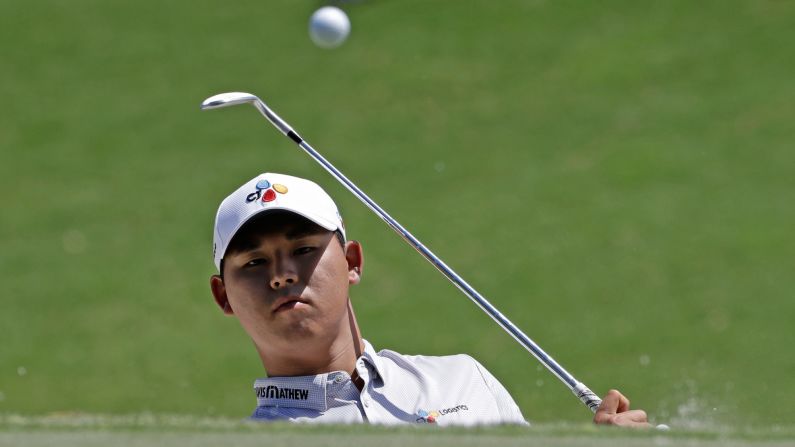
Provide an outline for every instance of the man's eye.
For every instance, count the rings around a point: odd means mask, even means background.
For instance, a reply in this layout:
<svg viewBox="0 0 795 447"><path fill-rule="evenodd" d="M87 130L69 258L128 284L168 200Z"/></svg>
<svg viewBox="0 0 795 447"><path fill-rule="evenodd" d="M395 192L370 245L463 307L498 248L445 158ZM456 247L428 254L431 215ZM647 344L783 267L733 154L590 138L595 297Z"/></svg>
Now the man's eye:
<svg viewBox="0 0 795 447"><path fill-rule="evenodd" d="M315 250L315 247L309 246L305 246L297 249L293 252L297 255L301 255L309 253Z"/></svg>
<svg viewBox="0 0 795 447"><path fill-rule="evenodd" d="M249 261L244 265L249 266L255 266L264 264L266 261L266 260L261 258L257 258Z"/></svg>

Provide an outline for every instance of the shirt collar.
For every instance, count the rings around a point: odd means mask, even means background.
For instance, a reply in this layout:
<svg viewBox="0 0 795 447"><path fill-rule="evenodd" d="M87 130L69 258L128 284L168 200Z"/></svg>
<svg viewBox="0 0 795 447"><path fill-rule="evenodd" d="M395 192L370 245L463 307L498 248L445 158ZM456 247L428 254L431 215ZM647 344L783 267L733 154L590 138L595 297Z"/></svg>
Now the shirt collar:
<svg viewBox="0 0 795 447"><path fill-rule="evenodd" d="M364 351L361 358L371 366L379 378L383 381L385 380L384 374L385 370L383 363L383 359L378 355L373 347L367 340L363 340L365 347Z"/></svg>
<svg viewBox="0 0 795 447"><path fill-rule="evenodd" d="M329 373L310 376L272 377L255 380L254 386L258 406L304 408L325 411L327 407L326 391Z"/></svg>
<svg viewBox="0 0 795 447"><path fill-rule="evenodd" d="M258 406L301 408L313 409L319 411L327 411L327 389L330 374L336 376L340 372L331 372L316 375L304 376L272 377L257 379L254 384L254 388ZM383 360L367 340L363 340L364 344L364 351L360 358L367 363L381 381L385 381Z"/></svg>

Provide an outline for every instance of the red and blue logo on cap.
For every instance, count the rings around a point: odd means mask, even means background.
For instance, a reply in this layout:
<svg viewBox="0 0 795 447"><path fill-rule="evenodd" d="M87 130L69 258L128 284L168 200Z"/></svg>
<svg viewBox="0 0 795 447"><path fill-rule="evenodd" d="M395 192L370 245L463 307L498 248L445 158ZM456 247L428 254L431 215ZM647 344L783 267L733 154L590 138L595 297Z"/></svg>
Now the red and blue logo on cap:
<svg viewBox="0 0 795 447"><path fill-rule="evenodd" d="M287 187L279 183L271 184L267 179L260 180L255 186L257 190L246 197L246 202L250 203L261 198L262 202L270 202L276 199L277 194L285 194L289 191Z"/></svg>

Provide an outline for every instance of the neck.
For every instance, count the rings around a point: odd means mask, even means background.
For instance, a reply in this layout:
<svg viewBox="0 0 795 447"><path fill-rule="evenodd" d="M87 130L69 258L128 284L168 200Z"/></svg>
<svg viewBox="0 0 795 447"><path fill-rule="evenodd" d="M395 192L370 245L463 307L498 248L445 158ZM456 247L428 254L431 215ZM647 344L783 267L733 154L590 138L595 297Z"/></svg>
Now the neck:
<svg viewBox="0 0 795 447"><path fill-rule="evenodd" d="M346 371L353 377L355 373L355 363L364 351L364 343L349 299L348 304L347 321L341 323L340 336L330 342L311 340L291 347L288 351L276 353L272 352L266 352L258 347L259 354L268 376L296 376L313 375L336 371Z"/></svg>

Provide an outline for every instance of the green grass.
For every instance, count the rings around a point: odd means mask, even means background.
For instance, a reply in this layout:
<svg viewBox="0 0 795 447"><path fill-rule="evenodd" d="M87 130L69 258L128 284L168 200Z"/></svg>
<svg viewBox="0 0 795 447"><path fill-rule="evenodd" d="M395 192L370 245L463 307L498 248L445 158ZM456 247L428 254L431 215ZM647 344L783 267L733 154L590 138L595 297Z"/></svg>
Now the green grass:
<svg viewBox="0 0 795 447"><path fill-rule="evenodd" d="M59 414L40 417L26 417L18 415L7 415L0 417L0 446L24 447L37 445L82 446L104 445L125 446L150 445L261 445L266 439L268 445L278 446L285 445L341 446L361 443L389 446L419 445L438 446L478 446L482 445L531 446L631 446L688 445L701 447L712 446L774 446L783 445L792 439L793 433L781 430L763 431L729 429L715 430L678 430L663 432L652 430L622 430L582 424L542 424L528 428L514 426L459 428L440 428L428 426L366 426L312 425L281 423L268 424L247 422L237 419L145 414L118 416L83 414Z"/></svg>
<svg viewBox="0 0 795 447"><path fill-rule="evenodd" d="M309 14L320 2L120 2L44 0L0 3L0 98L0 189L4 206L1 220L0 413L34 417L60 411L108 414L186 414L198 417L244 417L253 407L252 381L263 373L250 343L234 320L223 318L210 299L206 278L212 273L211 228L217 203L240 183L265 170L315 178L338 199L352 237L363 241L366 257L364 282L351 293L364 334L376 346L412 354L470 353L502 380L532 422L584 424L591 416L556 380L333 180L250 109L198 112L201 100L220 91L247 90L260 95L318 149L581 380L599 393L618 387L657 421L699 431L741 426L761 431L795 426L791 396L795 394L794 314L795 198L795 90L791 44L795 5L782 1L550 2L370 1L345 4L354 28L349 41L335 52L313 48L305 30Z"/></svg>

